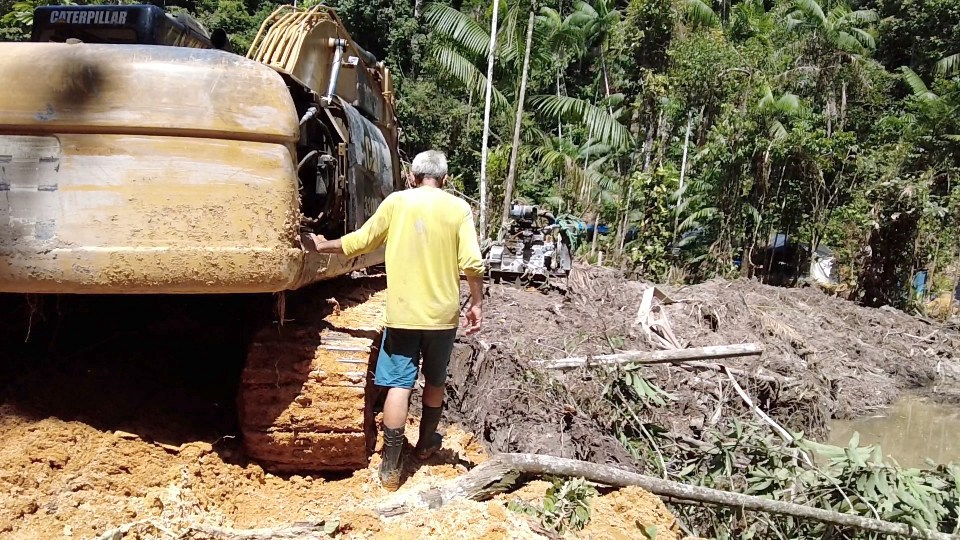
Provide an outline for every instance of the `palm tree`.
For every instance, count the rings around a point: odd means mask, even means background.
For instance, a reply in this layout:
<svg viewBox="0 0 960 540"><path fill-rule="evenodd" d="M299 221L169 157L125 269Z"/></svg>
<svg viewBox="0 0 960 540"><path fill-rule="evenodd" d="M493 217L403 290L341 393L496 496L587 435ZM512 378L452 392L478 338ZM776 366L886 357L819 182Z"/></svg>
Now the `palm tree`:
<svg viewBox="0 0 960 540"><path fill-rule="evenodd" d="M606 62L606 56L608 51L610 38L620 19L620 12L615 8L616 0L595 0L595 4L592 5L582 0L578 0L575 4L575 10L570 18L571 22L581 28L588 45L597 47L600 60L604 89L604 94L608 99L611 94L609 77Z"/></svg>
<svg viewBox="0 0 960 540"><path fill-rule="evenodd" d="M826 104L827 135L832 135L832 119L838 116L841 129L845 120L847 97L847 81L839 75L840 69L844 64L855 66L859 63L860 59L875 48L875 38L870 27L880 19L874 10L860 10L854 11L847 5L840 3L826 12L816 0L796 0L795 9L786 16L786 25L789 30L808 35L811 39L812 47L808 54L813 65L820 66L821 82L829 89ZM841 101L838 112L835 86L837 81L841 81Z"/></svg>

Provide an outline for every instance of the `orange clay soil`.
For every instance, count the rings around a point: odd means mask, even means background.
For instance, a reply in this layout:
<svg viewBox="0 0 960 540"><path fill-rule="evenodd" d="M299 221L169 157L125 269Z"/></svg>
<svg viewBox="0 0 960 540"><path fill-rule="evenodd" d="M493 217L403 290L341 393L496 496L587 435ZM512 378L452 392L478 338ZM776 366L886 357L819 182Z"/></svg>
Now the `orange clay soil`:
<svg viewBox="0 0 960 540"><path fill-rule="evenodd" d="M455 427L445 429L444 449L423 465L410 458L405 465L406 481L397 493L388 493L375 480L379 456L374 455L368 468L337 479L295 475L282 477L264 473L258 465L243 462L237 445L218 443L216 452L207 442L187 442L176 446L144 440L136 435L120 431L101 431L84 423L50 417L39 419L24 418L10 405L0 407L0 537L7 539L94 538L122 524L151 519L175 532L193 524L241 529L271 527L301 521L337 519L340 538L480 538L503 539L542 538L536 522L505 507L512 496L540 503L549 484L537 481L486 502L460 501L437 510L418 512L391 518L380 518L373 509L387 500L437 485L464 473L468 468L488 458L473 436ZM659 525L660 539L677 538L669 529L675 520L658 499L640 489L630 488L611 492L593 500L593 521L578 537L603 538L637 538L636 523ZM123 538L169 538L149 522L131 529ZM411 419L407 432L411 444L416 442L416 420Z"/></svg>

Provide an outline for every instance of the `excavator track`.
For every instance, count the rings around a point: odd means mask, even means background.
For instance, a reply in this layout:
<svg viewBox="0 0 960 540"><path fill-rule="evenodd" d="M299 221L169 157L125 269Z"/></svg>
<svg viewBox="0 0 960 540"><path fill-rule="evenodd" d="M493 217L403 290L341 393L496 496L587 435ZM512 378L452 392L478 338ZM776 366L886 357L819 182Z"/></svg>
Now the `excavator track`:
<svg viewBox="0 0 960 540"><path fill-rule="evenodd" d="M282 326L275 323L260 330L252 339L241 378L238 399L239 420L247 455L267 470L278 472L347 471L365 468L376 443L372 375L384 323L386 285L382 278L343 278L287 296L287 318Z"/></svg>

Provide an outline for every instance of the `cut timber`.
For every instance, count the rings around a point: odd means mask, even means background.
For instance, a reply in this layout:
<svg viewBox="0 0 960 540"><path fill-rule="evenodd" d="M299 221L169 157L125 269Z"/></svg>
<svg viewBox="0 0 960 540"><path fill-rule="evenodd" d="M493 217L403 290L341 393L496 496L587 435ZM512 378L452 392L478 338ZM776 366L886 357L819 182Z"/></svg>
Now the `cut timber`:
<svg viewBox="0 0 960 540"><path fill-rule="evenodd" d="M638 486L657 495L672 498L683 504L696 503L724 506L797 517L857 529L907 538L942 540L960 540L960 536L937 532L920 530L908 525L835 512L812 507L708 488L689 485L635 473L609 466L545 455L504 453L474 468L465 475L438 488L415 493L404 499L379 508L381 515L398 515L424 507L437 508L458 499L481 500L508 489L523 475L545 475L569 477L581 477L593 482L617 487Z"/></svg>
<svg viewBox="0 0 960 540"><path fill-rule="evenodd" d="M568 369L586 366L595 366L625 364L633 363L652 364L681 362L693 360L702 360L761 355L763 351L762 345L754 343L656 351L631 351L615 354L532 361L531 366L547 369Z"/></svg>
<svg viewBox="0 0 960 540"><path fill-rule="evenodd" d="M258 332L251 343L241 379L238 401L239 418L246 453L266 470L278 472L347 471L365 467L376 440L376 433L369 387L372 383L368 367L374 360L382 333L385 302L385 290L366 288L351 280L344 286L323 290L322 298L313 298L315 305L295 306L296 316L281 327L272 324ZM304 291L315 296L318 291Z"/></svg>

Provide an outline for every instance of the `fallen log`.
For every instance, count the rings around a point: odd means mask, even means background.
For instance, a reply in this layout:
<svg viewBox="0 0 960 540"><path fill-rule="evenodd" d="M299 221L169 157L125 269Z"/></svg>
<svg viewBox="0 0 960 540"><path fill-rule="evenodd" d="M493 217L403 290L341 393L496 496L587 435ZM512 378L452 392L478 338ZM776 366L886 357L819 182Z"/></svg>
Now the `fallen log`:
<svg viewBox="0 0 960 540"><path fill-rule="evenodd" d="M657 495L680 501L737 508L790 516L873 532L909 538L940 540L960 540L960 536L937 532L920 530L909 525L835 512L813 507L691 485L639 474L610 466L575 460L535 454L503 453L474 468L470 472L439 487L416 493L378 508L378 512L384 516L394 516L424 508L438 508L457 499L482 500L509 488L523 475L549 475L571 477L581 477L593 482L617 487L638 486Z"/></svg>
<svg viewBox="0 0 960 540"><path fill-rule="evenodd" d="M157 519L145 519L135 522L129 523L108 531L99 536L96 540L119 540L132 531L154 530L174 539L201 538L216 540L297 540L305 538L316 538L333 536L340 524L335 520L300 522L282 525L273 528L239 529L184 523L182 519L180 523L167 522Z"/></svg>
<svg viewBox="0 0 960 540"><path fill-rule="evenodd" d="M547 360L536 360L531 362L531 366L547 369L568 369L586 366L614 365L631 363L650 364L655 364L749 356L754 356L762 354L763 348L760 344L752 343L656 351L630 351L622 353L581 357L575 357Z"/></svg>

